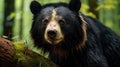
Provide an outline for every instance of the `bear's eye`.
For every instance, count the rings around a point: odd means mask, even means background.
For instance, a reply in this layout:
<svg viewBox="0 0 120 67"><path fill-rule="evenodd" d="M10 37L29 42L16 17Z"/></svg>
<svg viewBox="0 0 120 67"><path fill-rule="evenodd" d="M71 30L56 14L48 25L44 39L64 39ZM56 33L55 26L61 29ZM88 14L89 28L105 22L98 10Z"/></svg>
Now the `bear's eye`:
<svg viewBox="0 0 120 67"><path fill-rule="evenodd" d="M67 23L64 21L66 20L62 19L58 21L59 23L59 24L63 25Z"/></svg>
<svg viewBox="0 0 120 67"><path fill-rule="evenodd" d="M49 22L48 18L46 18L41 22L45 25L47 25Z"/></svg>

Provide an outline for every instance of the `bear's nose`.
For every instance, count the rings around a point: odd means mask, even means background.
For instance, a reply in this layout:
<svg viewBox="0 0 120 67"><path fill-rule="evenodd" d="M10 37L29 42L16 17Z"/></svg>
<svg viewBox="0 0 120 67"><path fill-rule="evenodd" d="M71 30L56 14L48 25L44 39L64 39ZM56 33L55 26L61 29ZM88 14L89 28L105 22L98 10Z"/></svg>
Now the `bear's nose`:
<svg viewBox="0 0 120 67"><path fill-rule="evenodd" d="M51 39L55 39L56 35L57 35L57 31L55 30L49 30L47 33L48 37Z"/></svg>

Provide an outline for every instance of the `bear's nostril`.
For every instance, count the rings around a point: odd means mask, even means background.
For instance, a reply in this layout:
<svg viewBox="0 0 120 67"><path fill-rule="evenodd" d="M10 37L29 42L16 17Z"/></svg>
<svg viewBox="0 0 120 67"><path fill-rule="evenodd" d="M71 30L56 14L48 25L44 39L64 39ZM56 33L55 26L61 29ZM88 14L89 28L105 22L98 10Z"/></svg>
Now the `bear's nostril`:
<svg viewBox="0 0 120 67"><path fill-rule="evenodd" d="M55 39L56 35L57 35L57 31L55 30L49 30L47 33L48 37L51 39Z"/></svg>

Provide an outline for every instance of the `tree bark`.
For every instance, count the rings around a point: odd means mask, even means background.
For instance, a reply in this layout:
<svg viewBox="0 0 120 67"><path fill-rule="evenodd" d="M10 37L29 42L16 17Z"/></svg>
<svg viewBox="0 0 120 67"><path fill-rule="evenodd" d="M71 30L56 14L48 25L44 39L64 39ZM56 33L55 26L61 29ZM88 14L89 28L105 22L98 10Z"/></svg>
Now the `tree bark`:
<svg viewBox="0 0 120 67"><path fill-rule="evenodd" d="M12 67L13 65L13 53L14 51L13 44L9 41L0 37L0 65L1 67L5 67L9 66Z"/></svg>
<svg viewBox="0 0 120 67"><path fill-rule="evenodd" d="M10 41L0 37L0 67L59 67L51 61L45 58L39 54L29 49L24 45L19 43L18 44L14 44Z"/></svg>

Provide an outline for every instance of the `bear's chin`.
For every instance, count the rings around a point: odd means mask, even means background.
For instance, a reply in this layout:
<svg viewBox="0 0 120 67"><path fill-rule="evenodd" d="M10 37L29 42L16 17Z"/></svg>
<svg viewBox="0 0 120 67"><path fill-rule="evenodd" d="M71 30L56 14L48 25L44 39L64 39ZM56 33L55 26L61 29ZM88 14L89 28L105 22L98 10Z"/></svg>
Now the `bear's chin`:
<svg viewBox="0 0 120 67"><path fill-rule="evenodd" d="M63 38L59 38L61 39L49 39L45 40L47 43L53 46L55 46L59 45L63 42Z"/></svg>

